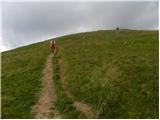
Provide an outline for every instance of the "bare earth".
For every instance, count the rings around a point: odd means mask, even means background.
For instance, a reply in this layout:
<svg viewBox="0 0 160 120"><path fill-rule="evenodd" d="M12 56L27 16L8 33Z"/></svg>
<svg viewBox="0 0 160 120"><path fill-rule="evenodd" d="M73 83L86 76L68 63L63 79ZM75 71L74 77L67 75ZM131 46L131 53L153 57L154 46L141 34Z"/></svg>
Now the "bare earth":
<svg viewBox="0 0 160 120"><path fill-rule="evenodd" d="M45 67L43 71L42 84L42 90L40 94L38 102L32 107L32 111L35 115L36 120L37 119L41 119L56 118L61 118L60 114L54 109L53 103L56 99L56 95L55 90L54 83L52 79L52 55L53 57L52 53L47 59L47 61Z"/></svg>
<svg viewBox="0 0 160 120"><path fill-rule="evenodd" d="M83 103L80 101L74 101L73 105L77 110L82 112L82 114L83 112L86 117L92 119L90 118L95 118L95 115L91 108L88 104L84 103Z"/></svg>
<svg viewBox="0 0 160 120"><path fill-rule="evenodd" d="M95 114L92 109L89 105L80 101L74 101L73 105L77 110L81 112L88 118L95 118ZM73 100L74 98L73 94L72 96L71 94L67 89L66 83L64 78L64 74L61 64L62 64L62 60L60 58L58 61L58 64L60 68L60 78L62 87L64 90L67 96Z"/></svg>

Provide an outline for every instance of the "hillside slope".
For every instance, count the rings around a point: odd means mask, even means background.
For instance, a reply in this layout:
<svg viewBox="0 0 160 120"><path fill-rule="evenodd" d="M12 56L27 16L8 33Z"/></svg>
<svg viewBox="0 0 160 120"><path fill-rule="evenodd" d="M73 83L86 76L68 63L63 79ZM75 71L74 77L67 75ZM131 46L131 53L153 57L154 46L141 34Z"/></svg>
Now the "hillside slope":
<svg viewBox="0 0 160 120"><path fill-rule="evenodd" d="M69 92L73 95L75 100L82 101L91 105L93 109L96 113L96 118L158 118L158 31L142 31L123 30L119 31L101 31L72 35L56 39L59 48L58 50L57 59L59 59L63 62L61 66L64 72L64 76L67 86Z"/></svg>
<svg viewBox="0 0 160 120"><path fill-rule="evenodd" d="M42 70L44 67L47 57L49 54L48 47L47 49L48 44L47 42L43 42L41 43L35 44L8 51L2 53L2 69L1 81L2 79L1 86L1 92L2 100L1 98L2 108L2 118L33 118L33 116L31 113L31 107L37 100L38 95L36 94L40 91L41 85L41 81L40 81L42 74L41 75Z"/></svg>
<svg viewBox="0 0 160 120"><path fill-rule="evenodd" d="M53 77L56 87L56 91L58 98L55 104L58 111L66 118L86 118L86 114L74 107L75 100L89 105L94 113L94 118L158 118L158 99L159 95L158 90L158 31L143 31L121 30L119 31L100 31L76 34L56 38L56 40L58 51L56 55L53 59ZM41 89L41 83L40 81L45 63L50 51L48 49L48 41L28 46L5 52L2 53L2 118L33 118L34 116L31 112L31 108L37 100L38 94Z"/></svg>

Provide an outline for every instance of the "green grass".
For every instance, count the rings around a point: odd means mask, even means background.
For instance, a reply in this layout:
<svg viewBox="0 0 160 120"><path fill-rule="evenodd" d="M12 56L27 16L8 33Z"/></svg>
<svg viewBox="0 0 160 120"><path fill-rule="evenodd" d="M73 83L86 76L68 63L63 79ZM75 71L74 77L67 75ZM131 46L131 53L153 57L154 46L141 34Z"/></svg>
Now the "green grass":
<svg viewBox="0 0 160 120"><path fill-rule="evenodd" d="M113 31L99 31L76 34L56 38L56 42L58 47L58 52L57 56L53 58L53 76L55 84L57 96L57 100L55 104L56 109L66 118L84 118L86 117L72 107L73 100L67 97L60 84L59 71L59 67L57 63L58 56L61 58L63 65L64 77L66 81L69 92L73 95L75 100L82 101L91 105L91 106L96 113L98 118L158 118L159 110L159 95L158 90L159 86L158 75L158 69L159 65L158 60L158 31L141 31L127 30ZM41 88L41 82L42 70L44 67L49 52L48 47L49 41L43 42L23 47L2 53L2 66L1 68L2 72L1 76L2 102L2 118L33 118L34 116L31 112L31 108L38 99L38 94Z"/></svg>
<svg viewBox="0 0 160 120"><path fill-rule="evenodd" d="M55 85L56 92L57 98L56 102L52 104L56 105L55 106L55 109L57 109L63 117L63 118L67 119L80 118L85 118L85 116L83 115L84 114L76 110L73 106L73 100L68 97L65 92L62 88L62 86L60 80L60 72L59 68L60 69L58 65L58 56L54 56L56 57L53 57L53 78Z"/></svg>
<svg viewBox="0 0 160 120"><path fill-rule="evenodd" d="M121 31L101 31L86 33L77 34L63 37L57 38L57 42L59 51L59 55L63 61L64 71L64 76L68 84L69 91L74 95L77 100L81 100L92 105L93 109L97 112L98 118L158 118L158 98L159 96L158 89L158 31L143 31L123 30Z"/></svg>
<svg viewBox="0 0 160 120"><path fill-rule="evenodd" d="M37 101L39 90L40 92L41 85L40 81L42 74L41 74L45 64L48 54L49 56L48 46L48 42L44 42L36 44L35 44L23 47L13 50L5 52L2 53L2 68L1 81L2 79L1 86L1 93L2 91L1 97L2 95L1 102L2 103L1 116L3 118L32 118L34 117L31 112L31 106Z"/></svg>

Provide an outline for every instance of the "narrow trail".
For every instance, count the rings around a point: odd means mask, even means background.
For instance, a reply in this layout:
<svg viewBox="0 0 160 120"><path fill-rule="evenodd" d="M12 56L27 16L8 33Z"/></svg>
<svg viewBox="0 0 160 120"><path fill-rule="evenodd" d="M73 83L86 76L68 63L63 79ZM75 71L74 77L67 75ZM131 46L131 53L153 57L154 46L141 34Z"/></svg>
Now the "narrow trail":
<svg viewBox="0 0 160 120"><path fill-rule="evenodd" d="M43 71L42 84L42 90L40 94L38 102L32 107L32 111L35 115L35 118L38 119L43 119L56 118L54 119L58 118L62 118L60 114L53 108L53 103L56 99L56 95L55 91L54 82L52 79L52 60L53 54L51 54L47 59L45 67Z"/></svg>
<svg viewBox="0 0 160 120"><path fill-rule="evenodd" d="M80 101L74 101L73 104L74 107L79 111L83 113L86 117L92 119L90 118L95 118L96 116L91 107L87 104ZM67 96L73 100L74 98L74 96L67 90L66 83L64 78L64 74L63 70L61 66L62 64L62 60L60 59L58 59L58 63L60 70L60 78L62 87Z"/></svg>

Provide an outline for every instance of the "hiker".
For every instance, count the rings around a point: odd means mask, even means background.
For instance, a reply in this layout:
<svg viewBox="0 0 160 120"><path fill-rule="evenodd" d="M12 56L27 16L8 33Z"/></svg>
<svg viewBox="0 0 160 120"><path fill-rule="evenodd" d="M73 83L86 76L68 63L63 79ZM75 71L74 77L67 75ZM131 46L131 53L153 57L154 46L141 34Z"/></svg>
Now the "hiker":
<svg viewBox="0 0 160 120"><path fill-rule="evenodd" d="M54 55L56 52L56 45L55 40L51 40L53 41L50 41L50 45L51 51Z"/></svg>
<svg viewBox="0 0 160 120"><path fill-rule="evenodd" d="M119 26L118 28L117 26L116 30L120 30Z"/></svg>

